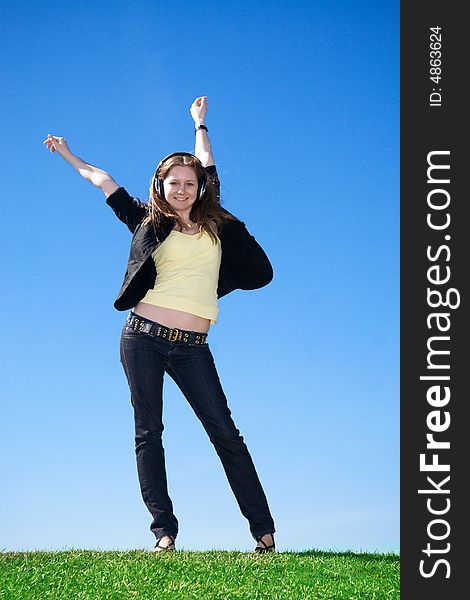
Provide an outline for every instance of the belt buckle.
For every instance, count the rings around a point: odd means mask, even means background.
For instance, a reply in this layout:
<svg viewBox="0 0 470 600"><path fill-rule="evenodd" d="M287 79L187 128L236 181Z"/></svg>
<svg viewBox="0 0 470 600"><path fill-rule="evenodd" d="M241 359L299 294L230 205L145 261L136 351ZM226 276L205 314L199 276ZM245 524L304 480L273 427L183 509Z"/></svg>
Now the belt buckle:
<svg viewBox="0 0 470 600"><path fill-rule="evenodd" d="M171 342L173 342L177 341L179 334L179 330L176 328L172 329L171 328L168 340Z"/></svg>

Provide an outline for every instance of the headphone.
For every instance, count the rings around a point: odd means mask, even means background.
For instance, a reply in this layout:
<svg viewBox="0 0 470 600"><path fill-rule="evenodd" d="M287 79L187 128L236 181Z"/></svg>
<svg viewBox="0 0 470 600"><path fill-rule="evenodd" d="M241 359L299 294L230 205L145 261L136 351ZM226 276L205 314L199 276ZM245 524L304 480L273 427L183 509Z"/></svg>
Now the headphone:
<svg viewBox="0 0 470 600"><path fill-rule="evenodd" d="M205 193L207 186L207 178L206 171L200 160L194 155L188 152L175 152L166 156L161 160L156 169L155 174L155 187L156 191L160 198L165 199L163 180L157 174L161 166L169 159L174 156L189 156L195 159L200 164L203 171L203 176L198 179L198 183L197 200L201 200Z"/></svg>

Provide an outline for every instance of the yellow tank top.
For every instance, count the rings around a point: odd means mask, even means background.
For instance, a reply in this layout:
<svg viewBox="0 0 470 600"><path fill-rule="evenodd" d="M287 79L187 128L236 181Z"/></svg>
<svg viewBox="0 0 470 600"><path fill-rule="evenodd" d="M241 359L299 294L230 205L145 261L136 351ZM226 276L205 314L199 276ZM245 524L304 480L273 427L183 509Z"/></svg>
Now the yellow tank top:
<svg viewBox="0 0 470 600"><path fill-rule="evenodd" d="M219 239L215 245L206 232L190 235L173 230L152 254L158 275L153 289L149 289L141 301L158 306L184 311L210 320L212 325L217 322L218 310L217 289L221 256L221 245Z"/></svg>

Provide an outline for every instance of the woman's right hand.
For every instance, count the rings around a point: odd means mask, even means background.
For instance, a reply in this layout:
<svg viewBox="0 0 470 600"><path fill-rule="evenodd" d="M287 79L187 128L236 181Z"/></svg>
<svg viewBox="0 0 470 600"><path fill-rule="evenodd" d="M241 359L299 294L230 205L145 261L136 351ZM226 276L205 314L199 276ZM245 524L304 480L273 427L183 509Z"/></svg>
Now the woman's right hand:
<svg viewBox="0 0 470 600"><path fill-rule="evenodd" d="M85 162L71 152L64 137L48 134L47 138L43 142L49 149L51 153L57 152L84 178L95 186L101 188L107 197L120 187L109 174L103 170L96 167Z"/></svg>
<svg viewBox="0 0 470 600"><path fill-rule="evenodd" d="M70 153L70 150L64 137L56 136L51 135L53 134L48 134L47 138L43 142L47 147L50 151L52 155L54 152L58 152L62 156L65 154Z"/></svg>

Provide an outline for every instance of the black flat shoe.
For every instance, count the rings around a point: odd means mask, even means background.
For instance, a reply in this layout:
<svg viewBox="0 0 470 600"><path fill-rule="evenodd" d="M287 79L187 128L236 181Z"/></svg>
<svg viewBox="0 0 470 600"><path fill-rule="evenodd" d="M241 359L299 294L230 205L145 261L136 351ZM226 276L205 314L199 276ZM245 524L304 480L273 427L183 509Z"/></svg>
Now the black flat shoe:
<svg viewBox="0 0 470 600"><path fill-rule="evenodd" d="M153 551L156 552L163 552L174 551L175 549L175 540L172 536L168 535L165 535L157 541ZM171 542L167 545L166 546L160 545L161 540L166 537L170 538Z"/></svg>
<svg viewBox="0 0 470 600"><path fill-rule="evenodd" d="M262 553L275 552L275 547L274 534L263 534L263 535L256 538L257 542L262 544L262 546L258 546L255 548L255 552L258 553ZM262 538L267 535L270 535L272 539L272 544L270 545L266 544L266 543Z"/></svg>

